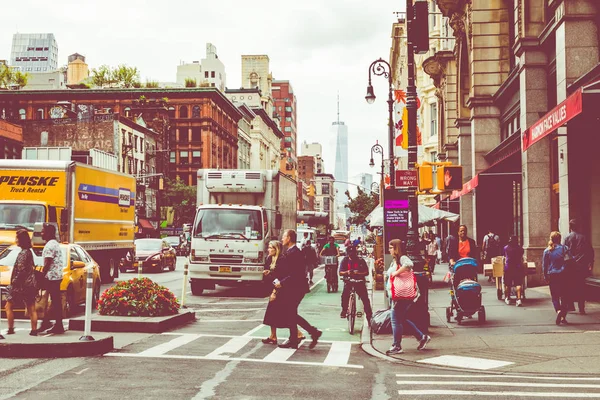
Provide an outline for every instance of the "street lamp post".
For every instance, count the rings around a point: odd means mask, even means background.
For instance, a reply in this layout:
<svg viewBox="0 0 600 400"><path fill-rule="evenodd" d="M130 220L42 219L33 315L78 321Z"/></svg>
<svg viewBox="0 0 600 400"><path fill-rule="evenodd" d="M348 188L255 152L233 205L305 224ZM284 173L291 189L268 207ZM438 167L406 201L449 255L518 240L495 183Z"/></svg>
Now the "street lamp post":
<svg viewBox="0 0 600 400"><path fill-rule="evenodd" d="M372 146L371 151L371 156L369 165L371 168L375 166L373 154L375 153L380 154L382 159L381 162L381 184L383 189L384 181L384 157L383 152L384 150L382 146L376 142L376 144Z"/></svg>
<svg viewBox="0 0 600 400"><path fill-rule="evenodd" d="M373 104L376 98L371 81L371 75L382 76L387 79L389 88L388 93L388 114L389 112L388 121L389 149L390 171L390 183L391 187L395 187L395 179L394 162L395 158L394 153L395 140L394 135L393 108L393 90L391 68L388 62L380 58L372 63L369 68L369 75L366 100L369 104Z"/></svg>

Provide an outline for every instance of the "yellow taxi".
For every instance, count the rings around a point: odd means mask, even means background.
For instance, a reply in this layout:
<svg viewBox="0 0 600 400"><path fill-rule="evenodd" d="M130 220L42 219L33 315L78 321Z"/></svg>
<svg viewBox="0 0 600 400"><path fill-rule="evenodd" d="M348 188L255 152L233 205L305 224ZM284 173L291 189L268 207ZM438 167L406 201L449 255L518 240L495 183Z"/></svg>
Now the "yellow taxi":
<svg viewBox="0 0 600 400"><path fill-rule="evenodd" d="M86 283L88 269L93 268L93 288L92 307L95 308L100 296L101 284L98 265L86 251L77 244L60 243L64 266L61 288L63 299L63 317L72 317L78 305L85 304L86 298ZM18 246L14 245L5 249L0 255L0 290L2 294L2 311L4 315L7 291L6 287L10 284L11 273L18 254L21 250ZM32 251L36 268L42 270L44 262L42 255L43 247L32 247ZM43 314L45 306L49 304L48 296L44 295L36 304L39 319ZM23 304L15 304L15 311L24 313L25 309Z"/></svg>

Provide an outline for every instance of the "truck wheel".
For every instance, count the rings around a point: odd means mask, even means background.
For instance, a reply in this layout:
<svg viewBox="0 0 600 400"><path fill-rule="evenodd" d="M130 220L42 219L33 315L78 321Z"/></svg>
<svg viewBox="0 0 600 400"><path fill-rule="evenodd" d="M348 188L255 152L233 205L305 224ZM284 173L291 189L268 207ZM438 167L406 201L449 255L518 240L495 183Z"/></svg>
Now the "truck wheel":
<svg viewBox="0 0 600 400"><path fill-rule="evenodd" d="M204 288L199 280L191 280L190 283L192 295L198 296L202 295Z"/></svg>

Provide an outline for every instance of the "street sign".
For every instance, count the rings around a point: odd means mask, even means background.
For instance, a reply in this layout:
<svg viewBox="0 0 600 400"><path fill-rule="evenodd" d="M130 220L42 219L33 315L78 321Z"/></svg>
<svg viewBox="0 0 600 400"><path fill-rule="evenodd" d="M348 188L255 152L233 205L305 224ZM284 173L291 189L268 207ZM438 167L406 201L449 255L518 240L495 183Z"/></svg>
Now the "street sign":
<svg viewBox="0 0 600 400"><path fill-rule="evenodd" d="M392 189L386 189L384 195L384 225L385 245L384 247L387 251L389 241L393 239L400 239L406 242L406 237L409 221L409 208L408 193Z"/></svg>
<svg viewBox="0 0 600 400"><path fill-rule="evenodd" d="M417 171L415 170L396 170L395 183L396 187L418 187Z"/></svg>

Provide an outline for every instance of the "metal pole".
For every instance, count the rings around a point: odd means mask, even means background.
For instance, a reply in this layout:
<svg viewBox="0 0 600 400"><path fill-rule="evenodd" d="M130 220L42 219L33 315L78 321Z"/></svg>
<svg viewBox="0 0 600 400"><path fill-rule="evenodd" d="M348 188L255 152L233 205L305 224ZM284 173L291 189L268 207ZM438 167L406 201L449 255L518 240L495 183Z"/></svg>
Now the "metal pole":
<svg viewBox="0 0 600 400"><path fill-rule="evenodd" d="M408 200L409 198L409 229L407 233L407 255L413 262L421 295L417 312L421 322L419 327L427 331L429 324L428 299L428 279L424 272L424 261L420 253L420 248L418 230L418 199L416 193L418 187L409 187ZM416 130L417 122L417 94L415 80L415 62L413 40L414 15L413 0L407 0L407 34L408 38L407 49L407 98L408 126L408 170L414 170L417 162L417 134Z"/></svg>
<svg viewBox="0 0 600 400"><path fill-rule="evenodd" d="M2 293L4 289L5 288L0 287L0 340L5 338L1 333L1 325L2 319L1 315L2 303ZM1 280L1 269L0 271L0 282Z"/></svg>
<svg viewBox="0 0 600 400"><path fill-rule="evenodd" d="M188 276L189 264L187 260L184 265L183 283L182 287L181 304L181 308L187 308L185 305L185 298L187 287L187 280Z"/></svg>
<svg viewBox="0 0 600 400"><path fill-rule="evenodd" d="M89 266L87 268L86 298L85 311L84 331L84 335L79 338L80 341L92 341L96 340L91 336L91 316L92 310L93 288L93 267Z"/></svg>
<svg viewBox="0 0 600 400"><path fill-rule="evenodd" d="M395 167L394 163L395 159L395 137L393 117L393 106L394 102L393 98L392 77L391 70L388 79L389 87L388 108L388 116L389 120L388 123L389 145L390 180L390 184L393 189L395 186ZM383 153L382 156L383 159Z"/></svg>

